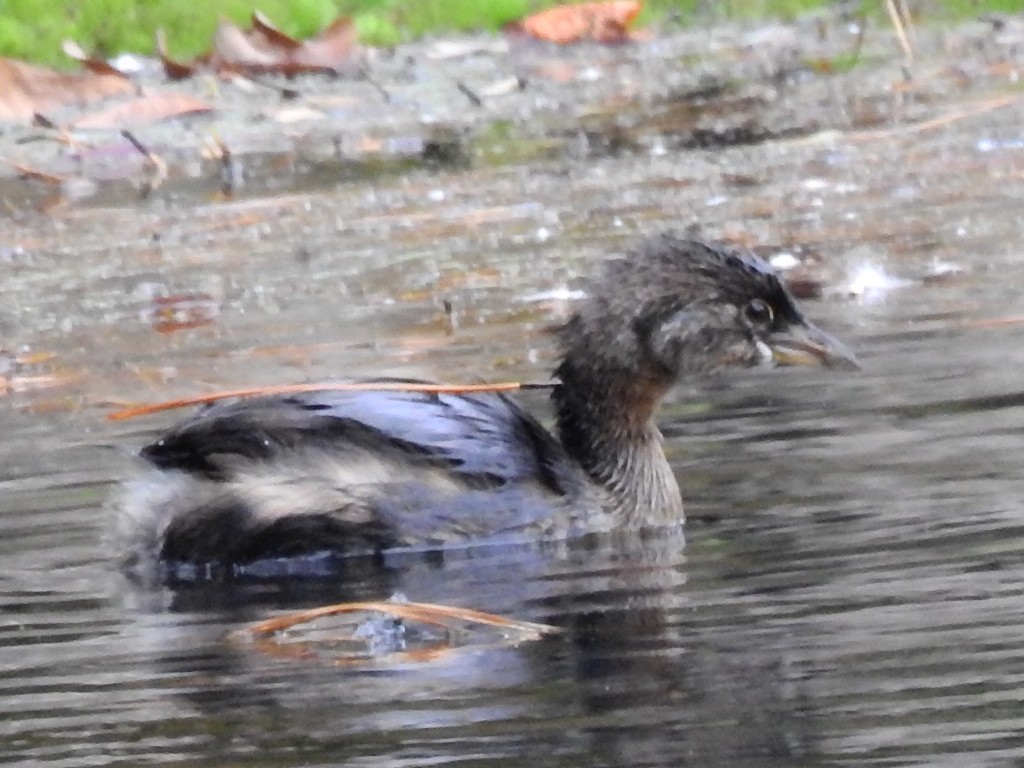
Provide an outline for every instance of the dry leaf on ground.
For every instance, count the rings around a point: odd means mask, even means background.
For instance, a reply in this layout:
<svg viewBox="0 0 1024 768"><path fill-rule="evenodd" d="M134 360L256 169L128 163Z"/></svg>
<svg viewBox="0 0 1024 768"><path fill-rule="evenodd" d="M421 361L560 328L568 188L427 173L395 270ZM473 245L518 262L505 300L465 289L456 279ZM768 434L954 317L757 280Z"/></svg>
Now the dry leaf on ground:
<svg viewBox="0 0 1024 768"><path fill-rule="evenodd" d="M87 114L74 121L70 126L75 129L94 129L136 127L187 115L207 113L213 110L213 105L186 94L167 91L149 93L134 99Z"/></svg>
<svg viewBox="0 0 1024 768"><path fill-rule="evenodd" d="M36 113L42 113L67 105L85 105L111 96L132 92L133 86L129 79L120 73L99 73L89 70L76 73L64 73L5 58L0 58L0 121L15 122L30 122Z"/></svg>
<svg viewBox="0 0 1024 768"><path fill-rule="evenodd" d="M62 50L68 57L78 61L87 70L99 75L109 75L125 77L124 73L103 60L86 54L79 44L72 40L66 40L62 45Z"/></svg>
<svg viewBox="0 0 1024 768"><path fill-rule="evenodd" d="M567 44L585 41L592 41L604 43L620 43L630 40L629 27L643 8L640 0L611 0L607 2L595 2L558 6L530 16L520 22L510 26L509 30L523 33L539 39L560 44Z"/></svg>
<svg viewBox="0 0 1024 768"><path fill-rule="evenodd" d="M189 63L181 62L171 59L167 51L165 31L157 28L155 35L155 50L163 66L166 76L172 80L179 80L193 76L200 67L208 64L208 54L200 57Z"/></svg>

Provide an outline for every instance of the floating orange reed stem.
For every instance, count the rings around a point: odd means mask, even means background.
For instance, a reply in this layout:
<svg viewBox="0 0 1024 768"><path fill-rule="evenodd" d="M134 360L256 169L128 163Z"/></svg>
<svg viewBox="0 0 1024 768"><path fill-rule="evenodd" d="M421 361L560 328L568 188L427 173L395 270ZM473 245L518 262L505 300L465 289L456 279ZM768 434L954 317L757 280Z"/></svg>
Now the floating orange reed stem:
<svg viewBox="0 0 1024 768"><path fill-rule="evenodd" d="M261 639L303 623L308 623L322 617L354 612L371 611L388 614L402 619L445 627L451 627L453 621L458 621L493 626L516 632L525 639L529 639L564 632L562 628L547 624L510 619L496 614L438 604L413 602L364 601L329 605L280 616L256 623L231 633L231 638L253 640Z"/></svg>
<svg viewBox="0 0 1024 768"><path fill-rule="evenodd" d="M108 420L120 421L169 410L212 403L223 399L253 397L266 395L293 394L320 391L381 391L447 394L498 393L530 389L548 388L554 385L543 383L522 383L514 382L483 384L435 384L412 382L360 382L276 385L229 390L125 408L108 414Z"/></svg>

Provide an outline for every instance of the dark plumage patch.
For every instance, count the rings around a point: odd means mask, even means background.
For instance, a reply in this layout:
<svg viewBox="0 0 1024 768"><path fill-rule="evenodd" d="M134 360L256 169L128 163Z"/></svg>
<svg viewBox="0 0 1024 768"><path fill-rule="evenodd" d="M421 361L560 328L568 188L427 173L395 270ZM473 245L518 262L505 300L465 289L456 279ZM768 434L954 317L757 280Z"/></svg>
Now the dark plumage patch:
<svg viewBox="0 0 1024 768"><path fill-rule="evenodd" d="M379 521L349 522L343 517L326 513L293 515L269 521L261 520L238 499L225 499L222 504L196 508L172 521L164 535L160 558L168 562L211 563L246 563L268 558L298 556L317 551L330 551L342 555L376 553L399 544L395 532Z"/></svg>
<svg viewBox="0 0 1024 768"><path fill-rule="evenodd" d="M712 305L723 302L741 305L755 298L763 298L771 304L778 314L794 321L803 319L793 300L770 265L754 253L722 244L683 238L669 232L647 239L623 257L608 261L602 274L593 281L588 290L588 299L558 334L566 348L571 346L587 325L600 321L610 325L627 318L639 318L648 324L667 312L693 305Z"/></svg>
<svg viewBox="0 0 1024 768"><path fill-rule="evenodd" d="M565 457L554 439L531 417L504 396L489 394L463 396L381 391L350 392L328 390L295 396L257 398L213 406L173 429L142 451L142 456L160 469L178 469L214 480L224 480L237 470L240 462L264 462L310 447L337 454L342 462L347 451L389 452L410 462L448 469L471 487L484 487L525 480L539 481L553 493L564 493L566 489L554 469Z"/></svg>

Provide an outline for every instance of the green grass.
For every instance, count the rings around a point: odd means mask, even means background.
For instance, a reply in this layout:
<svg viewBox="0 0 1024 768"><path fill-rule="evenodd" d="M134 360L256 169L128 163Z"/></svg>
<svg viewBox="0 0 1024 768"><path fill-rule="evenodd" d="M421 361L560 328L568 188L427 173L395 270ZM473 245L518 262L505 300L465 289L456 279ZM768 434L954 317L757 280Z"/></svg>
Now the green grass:
<svg viewBox="0 0 1024 768"><path fill-rule="evenodd" d="M244 26L255 7L286 32L302 38L314 34L341 13L354 17L362 42L374 45L393 45L425 34L477 30L497 30L510 21L555 3L550 0L207 0L201 3L165 0L0 0L0 55L65 67L71 65L61 51L61 41L72 38L87 50L107 57L123 51L152 52L154 30L164 28L171 54L186 59L208 49L219 17L225 16ZM789 18L830 4L824 0L649 0L641 21L650 21L670 14L678 18ZM943 0L934 4L918 3L917 8L927 7L929 14L962 17L989 11L1024 12L1024 0ZM866 7L878 10L883 0L863 0Z"/></svg>
<svg viewBox="0 0 1024 768"><path fill-rule="evenodd" d="M0 55L32 61L67 66L67 60L61 52L61 41L72 38L86 50L106 57L125 51L153 52L155 29L164 28L171 54L189 57L208 49L219 18L224 16L246 25L253 9L258 8L288 33L304 37L314 34L337 16L337 3L333 0L217 0L195 4L178 0L55 0L46 4L34 0L3 0L0 4Z"/></svg>

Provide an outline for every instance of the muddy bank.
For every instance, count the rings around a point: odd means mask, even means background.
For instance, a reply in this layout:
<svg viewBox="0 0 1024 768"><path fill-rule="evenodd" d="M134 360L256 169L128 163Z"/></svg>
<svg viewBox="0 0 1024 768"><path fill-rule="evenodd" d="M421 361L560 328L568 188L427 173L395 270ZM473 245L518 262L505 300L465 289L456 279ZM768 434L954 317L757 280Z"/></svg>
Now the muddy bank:
<svg viewBox="0 0 1024 768"><path fill-rule="evenodd" d="M107 130L73 130L70 135L33 127L6 127L0 135L0 158L65 179L64 183L22 182L17 166L0 165L0 192L14 215L71 203L128 203L142 196L185 201L215 194L234 196L316 188L333 183L371 179L420 167L453 169L568 161L627 153L642 158L680 150L702 150L812 137L830 131L851 132L906 128L949 115L949 101L1014 89L1024 35L1013 23L970 22L952 26L929 25L915 30L915 61L905 60L892 28L883 22L832 14L764 26L649 30L650 40L615 46L556 46L516 37L479 37L424 41L390 50L362 50L348 72L337 75L220 80L206 74L168 84L157 61L141 59L135 79L142 93L175 92L205 100L214 112L153 125L133 125L130 119ZM126 127L168 166L154 190L154 169L119 131ZM70 124L90 110L69 110L46 115L57 125Z"/></svg>

